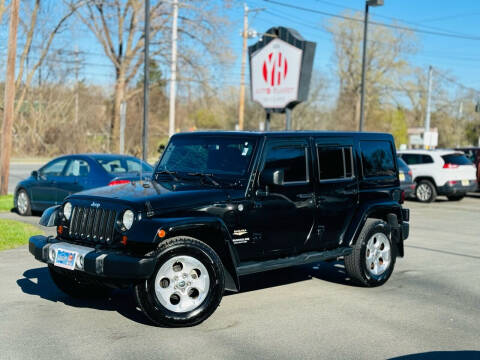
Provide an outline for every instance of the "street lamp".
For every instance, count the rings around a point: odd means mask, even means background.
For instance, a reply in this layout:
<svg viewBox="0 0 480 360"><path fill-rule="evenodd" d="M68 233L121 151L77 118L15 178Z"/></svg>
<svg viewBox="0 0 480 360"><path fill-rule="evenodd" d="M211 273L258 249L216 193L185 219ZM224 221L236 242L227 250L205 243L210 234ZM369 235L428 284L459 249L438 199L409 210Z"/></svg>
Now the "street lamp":
<svg viewBox="0 0 480 360"><path fill-rule="evenodd" d="M364 29L363 46L362 65L362 69L361 92L361 101L360 116L359 131L363 131L364 115L365 90L366 65L366 53L368 29L368 22L369 6L381 6L384 4L384 0L367 0L365 4L365 10Z"/></svg>

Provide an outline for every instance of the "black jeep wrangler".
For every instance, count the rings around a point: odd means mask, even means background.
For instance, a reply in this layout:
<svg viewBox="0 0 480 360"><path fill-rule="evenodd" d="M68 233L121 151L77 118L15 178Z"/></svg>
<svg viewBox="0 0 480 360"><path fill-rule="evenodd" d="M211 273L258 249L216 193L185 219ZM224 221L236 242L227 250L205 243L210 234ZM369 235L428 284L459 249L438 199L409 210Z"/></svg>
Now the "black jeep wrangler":
<svg viewBox="0 0 480 360"><path fill-rule="evenodd" d="M218 306L225 290L239 291L241 276L296 265L343 258L348 275L363 286L377 286L385 283L392 274L397 256L404 255L403 242L409 234L409 211L402 208L403 194L400 188L394 143L392 135L375 133L299 132L205 132L178 134L172 137L157 166L150 182L126 184L95 189L69 196L62 205L46 209L40 221L42 225L57 227L57 237L34 236L30 238L29 249L36 259L48 264L52 279L61 290L72 296L105 295L110 288L133 286L138 305L153 323L164 326L189 326L198 324L210 316Z"/></svg>

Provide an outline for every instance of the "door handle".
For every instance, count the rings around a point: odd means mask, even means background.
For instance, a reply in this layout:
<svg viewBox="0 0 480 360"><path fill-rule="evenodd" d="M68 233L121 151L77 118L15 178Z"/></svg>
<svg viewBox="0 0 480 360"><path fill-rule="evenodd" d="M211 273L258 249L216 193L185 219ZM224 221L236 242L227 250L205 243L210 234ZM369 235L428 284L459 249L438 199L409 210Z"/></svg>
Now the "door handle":
<svg viewBox="0 0 480 360"><path fill-rule="evenodd" d="M313 198L314 194L312 193L307 193L303 194L297 194L297 198L302 199L309 199Z"/></svg>

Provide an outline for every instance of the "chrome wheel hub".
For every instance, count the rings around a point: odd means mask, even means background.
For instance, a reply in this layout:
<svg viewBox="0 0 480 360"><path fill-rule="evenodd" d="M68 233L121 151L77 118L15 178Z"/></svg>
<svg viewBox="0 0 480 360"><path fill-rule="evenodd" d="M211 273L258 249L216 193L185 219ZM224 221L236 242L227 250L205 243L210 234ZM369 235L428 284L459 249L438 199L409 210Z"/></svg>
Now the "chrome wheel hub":
<svg viewBox="0 0 480 360"><path fill-rule="evenodd" d="M192 311L202 304L208 293L210 284L210 280L208 272L205 266L196 258L189 256L177 256L168 260L161 266L156 275L155 280L155 294L159 302L166 308L171 311L178 313Z"/></svg>
<svg viewBox="0 0 480 360"><path fill-rule="evenodd" d="M18 211L22 214L24 214L27 212L28 206L28 198L25 192L24 193L23 191L18 194L17 203L17 207Z"/></svg>
<svg viewBox="0 0 480 360"><path fill-rule="evenodd" d="M417 188L417 189L416 193L418 198L423 201L427 201L432 195L432 190L429 185L424 184L420 184Z"/></svg>
<svg viewBox="0 0 480 360"><path fill-rule="evenodd" d="M377 276L381 275L389 268L391 261L391 248L390 243L387 237L384 233L376 233L368 240L366 248L366 267L368 271L371 275Z"/></svg>

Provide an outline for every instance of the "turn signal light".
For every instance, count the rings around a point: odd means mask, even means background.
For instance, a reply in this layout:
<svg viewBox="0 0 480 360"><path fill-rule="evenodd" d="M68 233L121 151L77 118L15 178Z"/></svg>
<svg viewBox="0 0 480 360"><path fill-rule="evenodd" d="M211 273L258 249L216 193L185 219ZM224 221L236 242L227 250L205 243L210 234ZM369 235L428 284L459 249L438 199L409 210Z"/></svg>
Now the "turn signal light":
<svg viewBox="0 0 480 360"><path fill-rule="evenodd" d="M127 244L127 236L122 236L121 242L125 247Z"/></svg>
<svg viewBox="0 0 480 360"><path fill-rule="evenodd" d="M130 180L112 180L108 185L108 186L112 186L124 184L130 183Z"/></svg>
<svg viewBox="0 0 480 360"><path fill-rule="evenodd" d="M57 229L57 233L61 235L63 232L63 226L58 226Z"/></svg>
<svg viewBox="0 0 480 360"><path fill-rule="evenodd" d="M166 235L166 231L162 229L159 229L157 232L158 237L160 238L164 238Z"/></svg>

